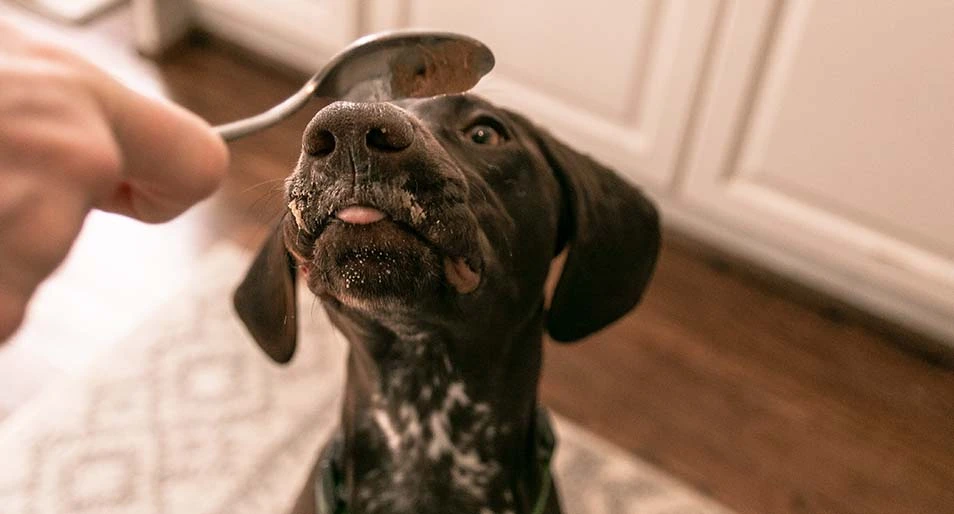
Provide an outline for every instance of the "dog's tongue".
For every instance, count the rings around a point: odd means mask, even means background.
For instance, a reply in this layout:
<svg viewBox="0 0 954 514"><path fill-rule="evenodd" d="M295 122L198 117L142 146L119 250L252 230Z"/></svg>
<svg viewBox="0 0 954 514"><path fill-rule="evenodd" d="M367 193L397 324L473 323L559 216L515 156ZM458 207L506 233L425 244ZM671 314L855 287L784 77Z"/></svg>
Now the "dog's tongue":
<svg viewBox="0 0 954 514"><path fill-rule="evenodd" d="M465 294L475 291L480 282L480 274L472 269L463 258L456 258L444 257L444 264L445 274L448 281L459 293Z"/></svg>
<svg viewBox="0 0 954 514"><path fill-rule="evenodd" d="M374 223L385 218L385 214L381 211L375 208L359 206L352 206L341 210L336 213L337 218L347 223L361 225Z"/></svg>

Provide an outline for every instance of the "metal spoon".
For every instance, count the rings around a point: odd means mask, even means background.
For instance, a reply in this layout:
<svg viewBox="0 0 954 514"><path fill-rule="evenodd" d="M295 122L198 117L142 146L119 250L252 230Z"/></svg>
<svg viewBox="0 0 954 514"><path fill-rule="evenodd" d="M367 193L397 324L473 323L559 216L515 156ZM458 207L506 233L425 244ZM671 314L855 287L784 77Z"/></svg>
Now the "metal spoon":
<svg viewBox="0 0 954 514"><path fill-rule="evenodd" d="M228 142L266 128L297 112L313 97L325 97L333 100L382 101L456 93L468 90L493 68L495 62L492 52L481 42L473 38L453 33L412 30L400 30L369 35L357 40L335 56L297 92L279 104L264 112L247 118L215 127L216 131Z"/></svg>

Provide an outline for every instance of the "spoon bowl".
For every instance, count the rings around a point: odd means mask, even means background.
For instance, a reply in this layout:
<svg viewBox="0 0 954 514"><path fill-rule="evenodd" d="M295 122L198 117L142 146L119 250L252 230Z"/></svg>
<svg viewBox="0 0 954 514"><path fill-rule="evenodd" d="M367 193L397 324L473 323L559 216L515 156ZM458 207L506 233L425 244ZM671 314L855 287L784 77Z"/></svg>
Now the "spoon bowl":
<svg viewBox="0 0 954 514"><path fill-rule="evenodd" d="M321 97L329 100L380 101L425 97L463 92L471 88L493 68L495 61L492 52L481 42L473 38L455 33L417 30L399 30L374 34L358 39L335 56L298 91L275 107L257 115L214 127L224 140L231 141L264 129L286 118L300 109L312 98Z"/></svg>

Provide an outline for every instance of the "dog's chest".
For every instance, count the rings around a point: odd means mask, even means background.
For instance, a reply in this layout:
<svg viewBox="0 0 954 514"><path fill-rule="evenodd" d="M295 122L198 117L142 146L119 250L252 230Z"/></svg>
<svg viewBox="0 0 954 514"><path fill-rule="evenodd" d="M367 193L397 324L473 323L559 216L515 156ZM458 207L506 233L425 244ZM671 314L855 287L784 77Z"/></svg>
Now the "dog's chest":
<svg viewBox="0 0 954 514"><path fill-rule="evenodd" d="M377 463L356 482L355 499L362 507L361 512L415 513L452 512L483 514L504 514L512 511L513 498L504 480L502 467L494 450L500 437L510 430L509 425L500 423L489 405L472 399L465 383L455 371L446 355L420 351L405 363L387 368L382 374L378 390L373 393L368 414L359 427L363 431Z"/></svg>

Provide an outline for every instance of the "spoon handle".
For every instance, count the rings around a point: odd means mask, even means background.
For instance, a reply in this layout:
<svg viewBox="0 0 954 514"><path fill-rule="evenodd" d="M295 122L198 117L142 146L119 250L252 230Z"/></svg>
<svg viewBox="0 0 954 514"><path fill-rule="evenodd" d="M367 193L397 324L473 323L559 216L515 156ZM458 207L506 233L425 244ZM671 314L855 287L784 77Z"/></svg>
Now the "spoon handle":
<svg viewBox="0 0 954 514"><path fill-rule="evenodd" d="M286 118L300 109L312 98L317 86L317 81L310 80L298 91L277 105L261 113L236 121L215 126L214 130L226 141L233 141L273 125Z"/></svg>

